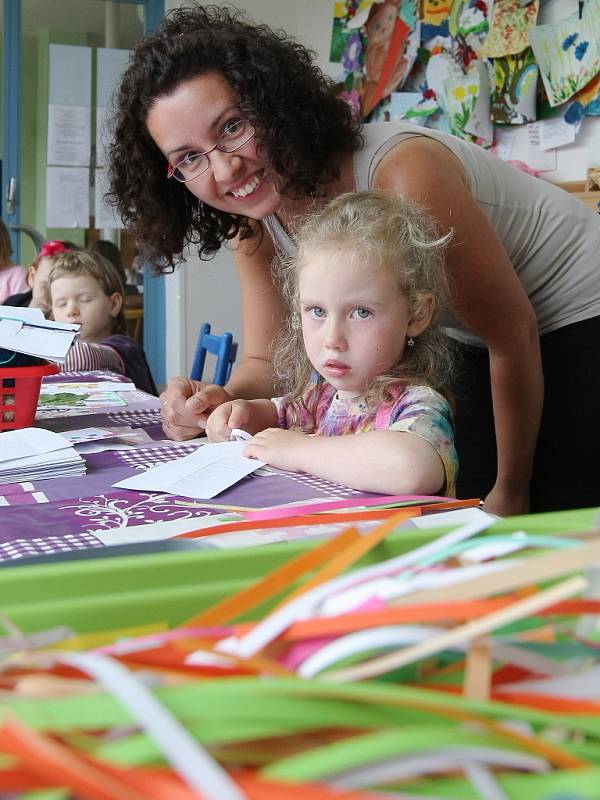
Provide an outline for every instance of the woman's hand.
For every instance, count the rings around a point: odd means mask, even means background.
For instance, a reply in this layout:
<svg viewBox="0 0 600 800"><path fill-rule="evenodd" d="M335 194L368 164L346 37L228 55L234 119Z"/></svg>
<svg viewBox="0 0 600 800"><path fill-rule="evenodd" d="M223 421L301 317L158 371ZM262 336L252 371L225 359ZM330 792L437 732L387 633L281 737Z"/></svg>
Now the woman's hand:
<svg viewBox="0 0 600 800"><path fill-rule="evenodd" d="M229 402L224 403L216 408L210 415L206 424L206 434L211 442L216 442L229 441L233 429L247 430L250 426L250 422L252 417L252 405L251 401L243 400L234 400Z"/></svg>
<svg viewBox="0 0 600 800"><path fill-rule="evenodd" d="M204 433L208 418L215 408L233 399L223 387L180 377L172 379L168 382L167 389L159 396L162 408L163 429L169 438L179 441L198 437Z"/></svg>

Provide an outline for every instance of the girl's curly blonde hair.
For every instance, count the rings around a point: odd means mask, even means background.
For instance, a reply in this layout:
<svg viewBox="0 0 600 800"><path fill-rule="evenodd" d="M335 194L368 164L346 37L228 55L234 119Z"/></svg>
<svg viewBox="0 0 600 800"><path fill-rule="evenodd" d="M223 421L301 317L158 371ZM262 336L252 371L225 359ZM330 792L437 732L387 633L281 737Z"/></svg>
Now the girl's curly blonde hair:
<svg viewBox="0 0 600 800"><path fill-rule="evenodd" d="M307 356L303 343L299 309L298 275L302 269L317 253L335 246L342 246L349 254L349 263L376 262L396 277L399 290L408 297L411 314L417 316L425 295L434 296L435 310L431 323L414 341L414 345L405 348L401 361L389 371L376 377L365 390L365 400L371 408L391 399L390 387L399 383L427 385L448 397L447 385L452 374L450 341L440 324L439 312L447 303L449 288L445 267L445 248L452 235L451 231L442 235L437 222L420 206L413 201L379 192L343 193L316 213L308 215L299 228L296 238L297 252L292 255L282 255L275 265L275 280L279 285L288 310L287 319L276 342L274 360L277 378L281 389L290 395L292 402L303 408L302 396L313 382L314 369ZM305 410L313 417L319 394L313 392L314 408ZM323 384L323 378L318 376L317 385Z"/></svg>

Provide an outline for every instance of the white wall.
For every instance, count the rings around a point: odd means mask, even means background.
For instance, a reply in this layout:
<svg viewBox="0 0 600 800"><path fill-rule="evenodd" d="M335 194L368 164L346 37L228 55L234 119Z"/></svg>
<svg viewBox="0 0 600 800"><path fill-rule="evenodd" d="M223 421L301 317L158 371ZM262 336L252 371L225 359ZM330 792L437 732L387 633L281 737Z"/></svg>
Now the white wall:
<svg viewBox="0 0 600 800"><path fill-rule="evenodd" d="M241 344L240 295L232 255L224 249L210 262L200 262L197 257L190 255L187 264L167 279L167 377L189 373L198 329L203 321L211 322L215 334L230 330ZM302 4L296 0L237 0L238 7L245 9L252 18L283 29L317 52L319 66L334 78L338 74L339 66L329 62L328 57L332 20L333 0L303 0ZM585 179L587 166L600 166L600 118L585 119L575 144L557 150L557 170L544 173L544 178L554 182ZM571 0L548 0L544 3L539 19L540 23L553 22L571 13L574 7ZM514 143L511 158L523 160L527 136L525 128L521 127L513 132ZM172 0L167 0L166 7L172 8L183 4Z"/></svg>

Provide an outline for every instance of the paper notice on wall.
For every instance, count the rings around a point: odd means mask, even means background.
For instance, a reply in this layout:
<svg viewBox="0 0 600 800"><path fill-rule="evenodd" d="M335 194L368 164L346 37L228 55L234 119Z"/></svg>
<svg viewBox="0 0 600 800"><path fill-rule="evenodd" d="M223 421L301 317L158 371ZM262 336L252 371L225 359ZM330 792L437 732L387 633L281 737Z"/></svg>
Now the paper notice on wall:
<svg viewBox="0 0 600 800"><path fill-rule="evenodd" d="M538 172L551 171L557 169L557 156L556 149L542 149L541 145L542 139L542 135L541 126L547 123L537 122L526 125L527 133L528 143L525 153L520 157L527 165Z"/></svg>
<svg viewBox="0 0 600 800"><path fill-rule="evenodd" d="M90 220L89 195L89 169L82 167L59 167L49 166L46 173L46 226L50 228L88 228Z"/></svg>
<svg viewBox="0 0 600 800"><path fill-rule="evenodd" d="M108 163L107 152L111 137L111 118L114 111L113 103L115 92L120 84L122 75L126 67L130 54L130 50L110 48L98 48L96 54L96 166L103 166Z"/></svg>
<svg viewBox="0 0 600 800"><path fill-rule="evenodd" d="M576 134L578 131L578 126L567 123L562 117L543 121L538 123L540 131L540 150L547 150L560 147L574 143Z"/></svg>
<svg viewBox="0 0 600 800"><path fill-rule="evenodd" d="M93 211L94 217L94 226L97 228L108 228L123 229L123 224L118 215L110 205L106 202L105 197L109 187L107 178L106 169L96 169L95 174L94 199L94 207Z"/></svg>
<svg viewBox="0 0 600 800"><path fill-rule="evenodd" d="M50 44L49 49L48 82L48 118L47 163L51 165L64 166L88 166L90 162L91 130L91 97L92 51L90 47Z"/></svg>
<svg viewBox="0 0 600 800"><path fill-rule="evenodd" d="M90 162L91 127L90 122L90 106L63 105L48 105L48 123L47 164L62 165L88 166Z"/></svg>

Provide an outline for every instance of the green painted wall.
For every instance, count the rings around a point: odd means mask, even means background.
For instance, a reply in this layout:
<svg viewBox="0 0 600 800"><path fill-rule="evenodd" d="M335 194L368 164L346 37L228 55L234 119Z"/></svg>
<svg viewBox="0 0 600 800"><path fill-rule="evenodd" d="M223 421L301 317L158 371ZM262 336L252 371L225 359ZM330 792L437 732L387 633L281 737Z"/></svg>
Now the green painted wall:
<svg viewBox="0 0 600 800"><path fill-rule="evenodd" d="M48 92L49 44L89 46L101 46L100 42L89 36L79 36L40 29L35 36L25 37L23 44L22 85L22 194L22 223L32 225L48 238L57 239L67 239L83 245L86 232L82 229L46 227L46 173ZM32 241L27 235L21 235L21 262L28 265L35 257L35 249ZM92 131L95 130L92 119ZM95 73L92 77L94 86Z"/></svg>

